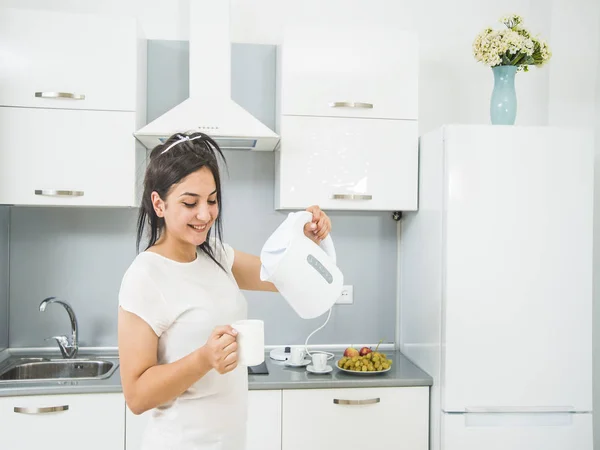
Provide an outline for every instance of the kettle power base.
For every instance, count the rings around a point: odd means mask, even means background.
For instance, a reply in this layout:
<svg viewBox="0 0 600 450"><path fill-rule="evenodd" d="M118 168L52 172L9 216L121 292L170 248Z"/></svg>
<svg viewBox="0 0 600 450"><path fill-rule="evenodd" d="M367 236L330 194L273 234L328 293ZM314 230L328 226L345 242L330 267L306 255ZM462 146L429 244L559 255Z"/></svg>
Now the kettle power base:
<svg viewBox="0 0 600 450"><path fill-rule="evenodd" d="M270 358L274 360L281 361L287 361L290 356L291 352L291 347L289 346L285 346L287 347L279 347L271 350L269 354Z"/></svg>

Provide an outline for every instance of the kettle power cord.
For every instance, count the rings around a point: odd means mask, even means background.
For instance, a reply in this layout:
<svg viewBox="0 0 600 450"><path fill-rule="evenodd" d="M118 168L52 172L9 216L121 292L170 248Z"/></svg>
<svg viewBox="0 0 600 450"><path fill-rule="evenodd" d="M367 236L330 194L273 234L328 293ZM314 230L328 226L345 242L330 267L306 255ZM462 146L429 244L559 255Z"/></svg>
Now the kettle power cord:
<svg viewBox="0 0 600 450"><path fill-rule="evenodd" d="M308 348L308 342L311 337L317 332L324 328L330 319L333 307L332 306L329 310L327 318L325 322L318 328L308 335L305 342L305 350L307 354L308 355L312 357L312 354L316 354L318 353L327 355L327 360L333 359L335 355L332 353L318 350L311 353Z"/></svg>

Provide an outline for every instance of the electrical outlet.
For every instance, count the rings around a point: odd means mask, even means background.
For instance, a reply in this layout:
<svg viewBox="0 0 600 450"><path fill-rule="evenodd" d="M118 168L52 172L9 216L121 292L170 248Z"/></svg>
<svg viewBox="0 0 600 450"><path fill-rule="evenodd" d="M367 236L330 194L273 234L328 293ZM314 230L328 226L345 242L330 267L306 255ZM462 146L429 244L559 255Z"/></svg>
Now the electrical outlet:
<svg viewBox="0 0 600 450"><path fill-rule="evenodd" d="M342 290L342 294L341 295L336 302L336 304L353 304L353 286L351 285L345 285Z"/></svg>

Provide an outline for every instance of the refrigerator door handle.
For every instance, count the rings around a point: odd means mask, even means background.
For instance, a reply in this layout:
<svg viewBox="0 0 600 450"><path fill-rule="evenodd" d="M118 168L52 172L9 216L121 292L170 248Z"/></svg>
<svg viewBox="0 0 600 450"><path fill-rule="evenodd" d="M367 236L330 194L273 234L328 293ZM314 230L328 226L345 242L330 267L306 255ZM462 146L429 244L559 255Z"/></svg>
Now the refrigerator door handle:
<svg viewBox="0 0 600 450"><path fill-rule="evenodd" d="M497 413L511 414L518 413L575 413L577 412L573 406L521 406L515 407L506 406L502 407L469 407L465 408L465 413L486 413L484 414Z"/></svg>

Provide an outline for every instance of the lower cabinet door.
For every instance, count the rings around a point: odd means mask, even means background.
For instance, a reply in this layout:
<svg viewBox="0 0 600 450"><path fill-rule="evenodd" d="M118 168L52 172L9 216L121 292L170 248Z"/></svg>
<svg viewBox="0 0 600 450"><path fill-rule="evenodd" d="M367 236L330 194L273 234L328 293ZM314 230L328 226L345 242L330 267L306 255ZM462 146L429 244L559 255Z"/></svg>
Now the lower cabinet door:
<svg viewBox="0 0 600 450"><path fill-rule="evenodd" d="M121 393L81 394L5 397L0 398L0 448L9 450L26 449L62 450L79 448L89 450L124 449L124 401Z"/></svg>
<svg viewBox="0 0 600 450"><path fill-rule="evenodd" d="M126 411L125 418L126 440L126 450L140 450L142 445L143 435L150 416L153 410L151 410L139 415L133 414L129 408L125 405Z"/></svg>
<svg viewBox="0 0 600 450"><path fill-rule="evenodd" d="M249 397L247 431L247 443L246 450L281 450L281 418L282 392L279 390L250 390Z"/></svg>

